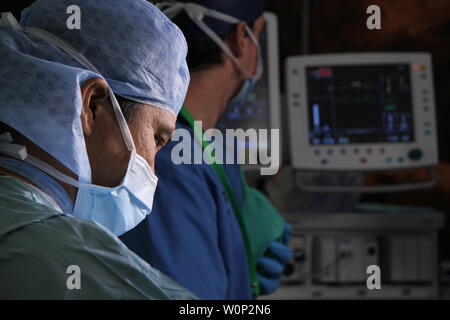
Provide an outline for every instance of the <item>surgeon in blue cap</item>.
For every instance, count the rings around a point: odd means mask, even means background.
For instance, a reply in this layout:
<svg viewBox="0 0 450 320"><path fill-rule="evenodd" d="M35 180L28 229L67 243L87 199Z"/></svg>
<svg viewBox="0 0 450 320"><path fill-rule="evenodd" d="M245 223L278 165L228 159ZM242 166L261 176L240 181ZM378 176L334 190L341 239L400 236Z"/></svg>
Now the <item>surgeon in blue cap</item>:
<svg viewBox="0 0 450 320"><path fill-rule="evenodd" d="M287 245L290 236L290 226L283 223L281 227L282 236L269 244L264 255L253 261L254 257L248 249L244 224L238 217L237 211L253 210L276 211L262 194L253 197L253 207L245 206L254 192L245 192L250 189L242 181L239 165L222 165L227 178L223 179L209 164L174 164L171 160L171 153L177 143L172 142L157 155L156 168L161 180L155 197L154 214L122 237L127 246L143 258L182 284L203 299L251 299L260 294L268 294L277 289L285 265L293 254ZM189 48L187 59L191 74L191 81L182 112L177 121L177 128L187 129L193 137L194 131L191 125L193 120L202 121L202 128L206 130L214 127L219 117L230 104L238 105L245 102L252 88L262 73L262 67L258 38L264 24L265 0L193 0L189 1L166 1L156 3L180 28L186 36ZM230 196L223 180L228 180L232 190Z"/></svg>
<svg viewBox="0 0 450 320"><path fill-rule="evenodd" d="M22 12L20 25L10 13L2 13L0 26L0 299L192 299L194 295L135 255L117 237L136 226L152 211L153 199L158 179L154 173L155 155L169 139L175 127L175 120L184 99L190 78L185 59L187 50L186 41L180 30L155 7L144 0L39 0ZM70 29L67 25L68 8L76 6L81 14L81 28Z"/></svg>

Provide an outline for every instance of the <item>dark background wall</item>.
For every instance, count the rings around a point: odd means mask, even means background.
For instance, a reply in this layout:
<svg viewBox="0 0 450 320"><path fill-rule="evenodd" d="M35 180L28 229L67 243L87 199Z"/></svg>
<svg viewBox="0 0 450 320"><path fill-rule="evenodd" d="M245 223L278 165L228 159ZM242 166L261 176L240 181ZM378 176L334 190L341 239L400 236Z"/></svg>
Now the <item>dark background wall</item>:
<svg viewBox="0 0 450 320"><path fill-rule="evenodd" d="M439 181L434 188L410 192L404 192L389 194L363 195L362 201L387 203L410 206L412 205L432 207L446 214L446 224L439 234L440 258L450 258L450 102L450 0L310 0L310 12L309 53L357 52L374 51L409 51L428 52L432 53L438 128L439 150L441 162L435 169ZM302 14L303 0L293 0L289 1L269 0L269 9L279 16L280 65L282 74L282 88L284 92L284 61L287 56L301 54L304 49L302 45ZM367 179L378 182L403 182L426 177L423 171L412 170L390 177L372 176ZM367 6L377 4L381 9L381 30L370 30L366 29Z"/></svg>
<svg viewBox="0 0 450 320"><path fill-rule="evenodd" d="M420 51L431 52L433 58L439 134L440 158L445 161L450 161L450 127L447 122L450 116L450 0L310 0L310 30L309 53L320 53L370 51ZM287 56L302 54L302 10L303 0L268 0L268 9L276 13L279 19L280 64L282 75L282 90L284 90L284 61ZM366 28L366 8L373 3L381 7L382 29L373 31ZM33 2L33 0L20 0L8 1L2 0L0 4L1 11L12 11L18 19L21 10Z"/></svg>
<svg viewBox="0 0 450 320"><path fill-rule="evenodd" d="M2 0L0 3L0 12L12 12L19 21L20 17L20 12L21 12L23 8L25 8L35 1L33 0Z"/></svg>
<svg viewBox="0 0 450 320"><path fill-rule="evenodd" d="M440 158L446 161L450 161L450 126L448 122L450 118L450 0L311 0L310 17L310 53L354 52L375 51L419 51L430 52L433 57L436 103L438 118ZM275 12L279 19L280 62L281 70L285 69L283 60L288 56L302 54L302 0L281 1L277 0L268 0L269 10ZM367 30L366 25L367 15L366 8L373 3L381 7L381 30Z"/></svg>

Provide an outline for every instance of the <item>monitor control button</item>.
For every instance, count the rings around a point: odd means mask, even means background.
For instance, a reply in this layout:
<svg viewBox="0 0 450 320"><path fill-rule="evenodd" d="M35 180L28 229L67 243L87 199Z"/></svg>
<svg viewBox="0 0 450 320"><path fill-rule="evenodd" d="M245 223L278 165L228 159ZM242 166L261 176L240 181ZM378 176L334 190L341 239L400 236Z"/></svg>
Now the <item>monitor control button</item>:
<svg viewBox="0 0 450 320"><path fill-rule="evenodd" d="M423 155L422 149L416 148L409 151L408 156L411 160L416 161L421 159Z"/></svg>

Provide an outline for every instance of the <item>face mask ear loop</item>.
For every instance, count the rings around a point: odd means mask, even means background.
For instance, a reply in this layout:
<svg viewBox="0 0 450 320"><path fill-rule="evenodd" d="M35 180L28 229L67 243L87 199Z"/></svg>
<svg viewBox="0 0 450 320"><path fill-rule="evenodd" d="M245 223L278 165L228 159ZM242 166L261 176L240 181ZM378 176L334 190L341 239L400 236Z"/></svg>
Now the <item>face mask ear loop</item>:
<svg viewBox="0 0 450 320"><path fill-rule="evenodd" d="M257 63L255 72L254 77L256 79L260 79L264 71L264 67L263 65L261 49L259 45L257 47L258 52Z"/></svg>
<svg viewBox="0 0 450 320"><path fill-rule="evenodd" d="M191 4L193 8L199 11L204 15L233 24L239 24L240 20L212 9L209 9L195 4ZM246 31L251 40L256 46L258 50L257 66L256 67L255 73L253 77L258 78L262 77L263 71L263 66L262 62L261 49L259 43L250 27L246 23ZM219 42L226 46L229 52L232 54L228 47L221 38L216 35L214 31L213 31L205 24L206 28L210 29L210 34L203 29L201 29L211 37L211 32L217 37ZM240 68L244 73L248 77L250 77L250 73L245 70L241 67ZM223 49L223 48L216 40L215 42L227 53L227 50ZM234 62L237 63L237 61L235 58ZM187 7L189 6L189 2L186 6ZM203 24L205 22L201 21Z"/></svg>
<svg viewBox="0 0 450 320"><path fill-rule="evenodd" d="M124 117L117 99L109 86L108 87L108 88L113 108L123 137L125 143L128 150L132 152L136 152L136 150L132 136L127 123Z"/></svg>
<svg viewBox="0 0 450 320"><path fill-rule="evenodd" d="M239 62L230 49L223 40L202 21L195 17L190 16L192 17L191 18L197 26L209 36L230 58L240 70L247 78L251 76L249 72L243 68Z"/></svg>
<svg viewBox="0 0 450 320"><path fill-rule="evenodd" d="M89 70L96 73L101 74L94 65L93 65L82 55L78 51L62 40L47 32L43 30L34 27L24 28L25 32L39 37L50 42L71 56L83 66ZM108 85L108 89L114 111L126 146L129 151L136 151L135 146L128 126L121 111L120 107L116 98L110 87Z"/></svg>
<svg viewBox="0 0 450 320"><path fill-rule="evenodd" d="M80 187L80 183L76 180L60 172L49 165L45 162L33 156L29 155L25 158L25 160L24 161L38 168L46 173L51 176L60 181L78 188Z"/></svg>
<svg viewBox="0 0 450 320"><path fill-rule="evenodd" d="M172 20L175 16L179 14L184 7L184 4L180 3L162 2L156 4L156 7L162 11L168 18Z"/></svg>

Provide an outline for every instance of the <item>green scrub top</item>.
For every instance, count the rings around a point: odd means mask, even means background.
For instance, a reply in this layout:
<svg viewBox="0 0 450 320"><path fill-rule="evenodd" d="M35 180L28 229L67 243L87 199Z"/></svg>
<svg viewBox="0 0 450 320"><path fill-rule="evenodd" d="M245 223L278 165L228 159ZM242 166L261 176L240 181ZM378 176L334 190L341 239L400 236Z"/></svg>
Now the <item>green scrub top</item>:
<svg viewBox="0 0 450 320"><path fill-rule="evenodd" d="M128 249L118 238L101 226L93 222L78 219L60 213L58 208L48 196L36 188L14 177L0 175L0 299L196 299L194 295L163 274L153 268Z"/></svg>

